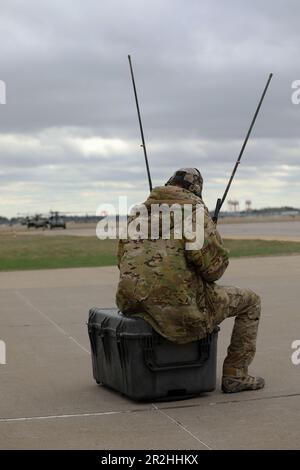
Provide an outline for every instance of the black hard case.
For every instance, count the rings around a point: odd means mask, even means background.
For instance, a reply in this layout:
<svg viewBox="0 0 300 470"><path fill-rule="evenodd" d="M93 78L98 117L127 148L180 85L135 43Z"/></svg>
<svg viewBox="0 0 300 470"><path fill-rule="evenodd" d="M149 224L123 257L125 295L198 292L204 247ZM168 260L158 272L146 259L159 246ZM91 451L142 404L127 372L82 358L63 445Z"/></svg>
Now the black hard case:
<svg viewBox="0 0 300 470"><path fill-rule="evenodd" d="M115 309L92 308L89 313L88 329L91 346L93 373L96 382L107 386L135 400L167 400L185 398L214 390L216 383L216 365L218 328L203 340L181 345L170 342L156 333L148 323L141 319L122 315Z"/></svg>

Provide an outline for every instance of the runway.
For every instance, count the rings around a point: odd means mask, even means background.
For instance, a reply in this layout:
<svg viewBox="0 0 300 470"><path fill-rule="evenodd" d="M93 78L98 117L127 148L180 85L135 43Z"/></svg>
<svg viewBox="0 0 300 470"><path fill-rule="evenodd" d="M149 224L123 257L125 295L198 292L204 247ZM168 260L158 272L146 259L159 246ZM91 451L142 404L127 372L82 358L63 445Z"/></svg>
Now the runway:
<svg viewBox="0 0 300 470"><path fill-rule="evenodd" d="M249 223L227 224L219 224L218 229L219 227L220 232L224 238L251 239L279 240L294 241L300 242L300 221L291 221L287 222L257 222Z"/></svg>
<svg viewBox="0 0 300 470"><path fill-rule="evenodd" d="M249 239L281 240L292 241L300 241L300 221L294 221L255 222L228 223L221 221L218 226L219 231L224 238ZM60 229L52 230L46 230L26 229L19 227L17 231L15 228L6 229L6 233L16 231L17 234L41 234L47 236L63 235L70 236L79 236L96 237L96 227L88 223L86 227L83 223L76 227L76 224L69 224L65 230ZM3 228L1 233L4 233Z"/></svg>

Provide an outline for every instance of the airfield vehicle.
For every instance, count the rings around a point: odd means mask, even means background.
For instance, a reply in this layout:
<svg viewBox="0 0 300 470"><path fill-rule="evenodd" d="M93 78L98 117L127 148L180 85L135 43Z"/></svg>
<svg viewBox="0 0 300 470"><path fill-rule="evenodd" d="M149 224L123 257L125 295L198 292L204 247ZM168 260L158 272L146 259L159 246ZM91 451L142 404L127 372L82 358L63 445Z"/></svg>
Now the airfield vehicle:
<svg viewBox="0 0 300 470"><path fill-rule="evenodd" d="M55 211L51 211L50 214L48 221L48 222L50 229L59 228L67 229L66 228L66 224L65 219L63 216L59 215L59 212Z"/></svg>
<svg viewBox="0 0 300 470"><path fill-rule="evenodd" d="M96 223L104 217L104 215L99 216L93 215L88 215L87 213L79 212L63 212L50 210L49 214L37 214L33 215L23 214L18 213L20 225L24 225L28 228L33 227L37 229L39 228L48 229L52 230L58 228L66 229L67 221L85 223L89 222Z"/></svg>
<svg viewBox="0 0 300 470"><path fill-rule="evenodd" d="M37 229L40 228L48 228L49 223L47 218L43 217L39 214L37 214L31 217L27 216L25 220L26 220L25 224L27 225L27 228L29 228L33 227Z"/></svg>

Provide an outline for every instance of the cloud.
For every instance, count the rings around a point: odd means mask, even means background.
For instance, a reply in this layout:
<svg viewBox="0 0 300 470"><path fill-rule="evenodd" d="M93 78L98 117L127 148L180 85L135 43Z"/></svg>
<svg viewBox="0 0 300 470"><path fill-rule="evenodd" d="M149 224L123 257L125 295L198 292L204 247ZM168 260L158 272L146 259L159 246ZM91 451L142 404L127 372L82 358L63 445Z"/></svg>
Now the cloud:
<svg viewBox="0 0 300 470"><path fill-rule="evenodd" d="M152 175L155 184L162 184L177 167L190 165L199 167L205 176L207 201L211 207L224 188L246 133L269 72L275 74L232 189L232 194L241 199L251 198L256 206L286 204L297 205L300 175L298 151L300 107L291 103L291 82L299 78L298 65L300 34L298 23L300 4L296 1L229 1L140 0L66 1L4 0L1 7L1 80L6 82L7 104L0 106L0 169L1 195L0 214L12 215L19 204L26 205L26 210L47 210L49 205L59 204L62 209L75 206L84 211L97 205L99 199L116 198L119 193L129 192L133 202L146 197L147 183L135 106L127 59L128 52L132 55Z"/></svg>

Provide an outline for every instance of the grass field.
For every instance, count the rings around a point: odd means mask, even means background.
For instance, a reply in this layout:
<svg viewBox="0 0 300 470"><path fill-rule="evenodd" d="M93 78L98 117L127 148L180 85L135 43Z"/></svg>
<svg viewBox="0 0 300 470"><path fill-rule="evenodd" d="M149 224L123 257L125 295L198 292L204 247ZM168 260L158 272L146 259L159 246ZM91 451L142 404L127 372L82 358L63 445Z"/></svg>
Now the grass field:
<svg viewBox="0 0 300 470"><path fill-rule="evenodd" d="M15 236L9 235L0 235L0 271L26 270L41 269L83 267L104 266L116 265L116 241L112 240L101 241L93 237L66 236L20 235ZM230 251L230 256L234 258L246 256L258 256L287 255L300 254L300 243L296 242L253 240L225 240L225 245Z"/></svg>

